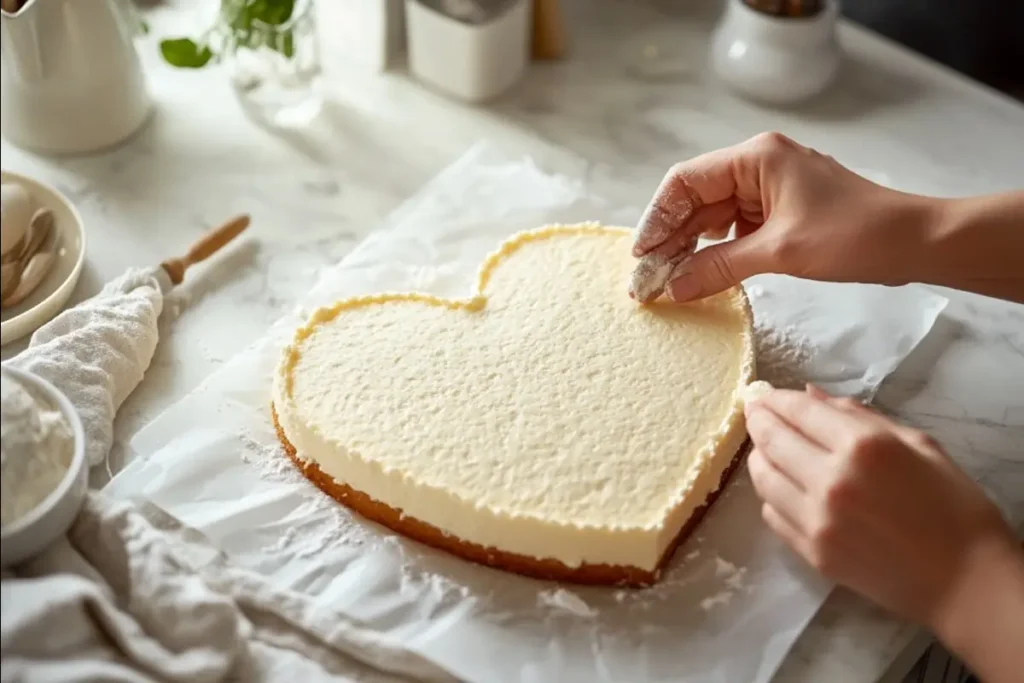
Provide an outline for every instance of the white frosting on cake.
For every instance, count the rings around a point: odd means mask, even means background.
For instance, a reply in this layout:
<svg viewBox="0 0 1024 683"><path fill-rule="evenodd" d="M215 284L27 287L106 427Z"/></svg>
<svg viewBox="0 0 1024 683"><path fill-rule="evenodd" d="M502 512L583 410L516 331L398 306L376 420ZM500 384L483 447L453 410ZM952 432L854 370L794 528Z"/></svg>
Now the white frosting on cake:
<svg viewBox="0 0 1024 683"><path fill-rule="evenodd" d="M754 373L750 310L740 287L692 305L659 302L641 307L624 292L635 261L630 256L631 235L628 230L587 225L546 227L510 238L481 268L477 296L460 302L421 295L384 295L348 300L317 312L286 349L275 376L273 401L281 428L301 459L315 462L324 473L378 501L465 541L531 557L555 559L572 568L583 563L621 565L653 571L693 511L708 498L745 438L741 394Z"/></svg>

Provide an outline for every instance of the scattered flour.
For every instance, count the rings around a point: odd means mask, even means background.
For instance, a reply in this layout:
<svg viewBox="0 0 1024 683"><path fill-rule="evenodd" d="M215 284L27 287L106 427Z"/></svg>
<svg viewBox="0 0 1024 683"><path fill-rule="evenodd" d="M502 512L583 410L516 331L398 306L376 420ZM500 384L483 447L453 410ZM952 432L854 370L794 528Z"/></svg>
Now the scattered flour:
<svg viewBox="0 0 1024 683"><path fill-rule="evenodd" d="M737 591L742 590L749 591L753 588L747 584L745 578L746 572L746 568L739 568L735 573L727 578L725 582L730 589Z"/></svg>
<svg viewBox="0 0 1024 683"><path fill-rule="evenodd" d="M542 591L538 595L538 605L552 607L571 613L576 616L590 618L597 616L598 612L574 593L560 587L555 589ZM616 594L616 599L620 600L618 596L619 590Z"/></svg>
<svg viewBox="0 0 1024 683"><path fill-rule="evenodd" d="M755 325L754 333L757 359L757 378L766 382L777 388L802 388L806 380L806 367L813 355L813 348L808 339L793 326L781 327L774 327L759 321Z"/></svg>
<svg viewBox="0 0 1024 683"><path fill-rule="evenodd" d="M363 551L371 551L387 547L397 553L400 591L436 601L446 601L453 598L466 599L474 597L468 587L440 574L420 570L413 546L404 546L395 534L363 520L342 505L323 493L305 478L279 444L265 445L245 435L238 435L242 445L242 460L258 469L260 477L266 480L299 487L304 492L307 506L299 523L292 525L265 549L268 553L294 552L296 557L306 559L317 556L326 548L342 546Z"/></svg>
<svg viewBox="0 0 1024 683"><path fill-rule="evenodd" d="M715 594L702 600L700 604L702 610L706 612L711 610L719 606L725 606L731 601L733 594L729 589Z"/></svg>
<svg viewBox="0 0 1024 683"><path fill-rule="evenodd" d="M719 556L714 557L714 567L715 577L723 582L724 588L702 600L700 604L702 610L709 611L717 607L728 605L736 594L742 592L750 593L753 588L747 584L746 577L747 569L743 567L738 567L731 562Z"/></svg>
<svg viewBox="0 0 1024 683"><path fill-rule="evenodd" d="M716 556L715 559L715 572L717 577L724 577L733 575L737 570L737 566L720 557Z"/></svg>
<svg viewBox="0 0 1024 683"><path fill-rule="evenodd" d="M302 547L296 553L298 557L309 558L330 545L342 545L351 547L374 546L395 542L393 537L376 532L368 523L358 519L352 512L323 493L304 477L279 444L265 445L245 435L238 435L243 448L241 454L243 461L256 467L262 479L298 486L305 492L306 503L309 507L306 517L317 521L302 525L301 539L298 533L299 527L293 526L279 538L269 550L281 552L300 542Z"/></svg>
<svg viewBox="0 0 1024 683"><path fill-rule="evenodd" d="M715 572L717 577L724 579L724 583L729 589L736 590L741 590L747 588L745 577L747 571L745 567L738 567L734 564L720 557L715 557Z"/></svg>

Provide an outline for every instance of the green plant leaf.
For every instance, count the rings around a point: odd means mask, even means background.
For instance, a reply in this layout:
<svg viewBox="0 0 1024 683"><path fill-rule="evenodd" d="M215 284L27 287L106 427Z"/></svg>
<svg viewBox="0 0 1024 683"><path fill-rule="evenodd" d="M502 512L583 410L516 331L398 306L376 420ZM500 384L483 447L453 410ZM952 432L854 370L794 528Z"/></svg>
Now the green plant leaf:
<svg viewBox="0 0 1024 683"><path fill-rule="evenodd" d="M291 29L279 33L266 27L280 26L292 18L297 0L221 0L219 19L211 31L222 36L229 46L243 46L253 49L266 45L279 52L289 59L295 55L295 38ZM199 44L189 38L176 38L161 41L160 48L164 59L173 66L184 68L202 68L215 56L208 46Z"/></svg>
<svg viewBox="0 0 1024 683"><path fill-rule="evenodd" d="M184 38L162 40L160 44L161 53L165 60L173 66L181 68L200 68L206 65L214 55L208 46L201 46L191 39Z"/></svg>
<svg viewBox="0 0 1024 683"><path fill-rule="evenodd" d="M290 19L294 10L294 0L255 0L247 6L248 12L252 19L258 20L271 25L280 25Z"/></svg>

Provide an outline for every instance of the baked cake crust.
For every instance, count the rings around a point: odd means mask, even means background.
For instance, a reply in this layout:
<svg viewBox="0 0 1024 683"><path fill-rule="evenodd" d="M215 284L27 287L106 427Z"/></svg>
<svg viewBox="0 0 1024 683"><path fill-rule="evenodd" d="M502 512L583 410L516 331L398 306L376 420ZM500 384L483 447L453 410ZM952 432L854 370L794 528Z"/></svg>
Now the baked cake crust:
<svg viewBox="0 0 1024 683"><path fill-rule="evenodd" d="M573 568L552 558L535 558L465 541L448 534L425 522L403 514L401 510L386 505L324 473L316 463L303 460L286 436L279 422L276 410L271 404L272 419L277 436L285 452L306 478L322 491L364 518L380 524L404 536L472 562L497 569L539 579L591 585L617 585L631 587L645 587L656 583L678 547L691 535L720 494L749 451L751 445L749 439L744 441L721 476L718 487L710 493L704 503L697 507L667 549L654 571L623 565L583 563Z"/></svg>

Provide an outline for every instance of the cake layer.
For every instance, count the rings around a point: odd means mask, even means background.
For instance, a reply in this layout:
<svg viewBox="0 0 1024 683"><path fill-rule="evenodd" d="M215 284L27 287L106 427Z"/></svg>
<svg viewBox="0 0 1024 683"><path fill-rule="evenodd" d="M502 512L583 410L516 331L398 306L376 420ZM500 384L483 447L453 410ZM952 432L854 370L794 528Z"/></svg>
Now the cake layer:
<svg viewBox="0 0 1024 683"><path fill-rule="evenodd" d="M740 288L685 307L661 301L641 307L623 294L632 265L630 231L589 225L551 227L515 235L482 265L476 296L460 302L412 293L350 299L317 312L286 349L274 381L274 404L282 434L309 471L467 545L576 568L587 566L629 567L649 575L656 570L688 521L716 489L745 438L740 391L754 378L750 312Z"/></svg>
<svg viewBox="0 0 1024 683"><path fill-rule="evenodd" d="M676 547L681 546L701 521L749 450L749 440L744 443L722 475L718 489L712 492L704 503L695 509L663 556L659 566L650 571L631 566L585 563L570 567L557 560L540 558L510 553L493 546L488 547L464 541L371 498L363 492L357 491L327 475L313 462L299 459L296 449L288 440L280 426L276 412L271 409L276 432L286 453L307 478L325 493L367 519L383 525L407 537L482 565L539 579L582 584L641 587L656 583Z"/></svg>

